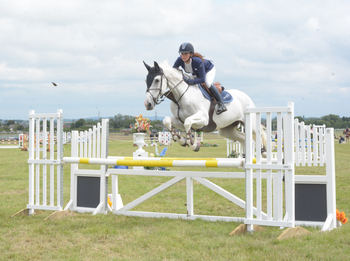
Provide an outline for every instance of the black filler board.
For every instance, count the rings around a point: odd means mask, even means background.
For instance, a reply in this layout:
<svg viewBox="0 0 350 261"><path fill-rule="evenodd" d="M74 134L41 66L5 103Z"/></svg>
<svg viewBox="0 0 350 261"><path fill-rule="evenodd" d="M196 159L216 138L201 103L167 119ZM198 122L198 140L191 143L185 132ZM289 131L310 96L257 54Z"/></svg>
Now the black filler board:
<svg viewBox="0 0 350 261"><path fill-rule="evenodd" d="M327 217L327 199L326 184L295 184L295 220L302 221L315 221L324 222Z"/></svg>
<svg viewBox="0 0 350 261"><path fill-rule="evenodd" d="M99 205L100 201L100 177L77 176L77 207L95 208Z"/></svg>

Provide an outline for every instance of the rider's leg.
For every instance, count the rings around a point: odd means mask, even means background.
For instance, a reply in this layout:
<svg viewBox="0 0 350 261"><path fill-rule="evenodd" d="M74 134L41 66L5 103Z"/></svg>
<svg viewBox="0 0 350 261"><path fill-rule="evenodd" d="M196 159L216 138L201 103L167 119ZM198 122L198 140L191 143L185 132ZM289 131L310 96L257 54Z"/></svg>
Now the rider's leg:
<svg viewBox="0 0 350 261"><path fill-rule="evenodd" d="M219 114L227 110L227 109L222 100L220 92L218 91L216 87L212 84L215 76L216 70L214 66L208 73L207 71L205 82L211 92L215 98L218 104L218 107L216 113Z"/></svg>
<svg viewBox="0 0 350 261"><path fill-rule="evenodd" d="M210 88L209 88L211 92L214 96L217 102L218 106L216 113L219 114L225 111L227 111L227 109L223 102L221 95L218 89L213 85L212 84Z"/></svg>

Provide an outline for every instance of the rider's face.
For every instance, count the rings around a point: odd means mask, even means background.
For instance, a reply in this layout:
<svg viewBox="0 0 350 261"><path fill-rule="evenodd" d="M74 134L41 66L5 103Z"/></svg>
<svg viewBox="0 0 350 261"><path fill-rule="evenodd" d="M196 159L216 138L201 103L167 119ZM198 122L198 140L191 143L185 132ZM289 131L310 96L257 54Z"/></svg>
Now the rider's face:
<svg viewBox="0 0 350 261"><path fill-rule="evenodd" d="M190 61L191 54L189 53L181 53L181 57L184 62L189 63Z"/></svg>

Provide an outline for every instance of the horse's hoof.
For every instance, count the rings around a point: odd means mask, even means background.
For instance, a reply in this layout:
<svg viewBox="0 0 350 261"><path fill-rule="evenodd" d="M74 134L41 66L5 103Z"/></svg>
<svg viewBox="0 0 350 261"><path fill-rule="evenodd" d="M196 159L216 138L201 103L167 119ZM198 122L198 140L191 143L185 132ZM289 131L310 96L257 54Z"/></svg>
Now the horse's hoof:
<svg viewBox="0 0 350 261"><path fill-rule="evenodd" d="M181 139L180 138L179 143L182 147L186 147L187 145L187 139L183 138L185 139Z"/></svg>
<svg viewBox="0 0 350 261"><path fill-rule="evenodd" d="M190 146L191 148L194 152L198 152L200 150L200 146L199 143L195 143L197 144L194 144Z"/></svg>

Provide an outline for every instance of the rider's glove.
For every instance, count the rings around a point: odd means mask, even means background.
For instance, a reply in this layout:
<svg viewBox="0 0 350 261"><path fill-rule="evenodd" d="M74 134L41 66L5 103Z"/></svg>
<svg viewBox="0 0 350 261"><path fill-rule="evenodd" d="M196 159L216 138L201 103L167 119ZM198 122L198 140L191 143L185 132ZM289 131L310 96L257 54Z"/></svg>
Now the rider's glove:
<svg viewBox="0 0 350 261"><path fill-rule="evenodd" d="M186 76L183 76L183 79L187 84L192 85L194 84L194 79L187 78Z"/></svg>

